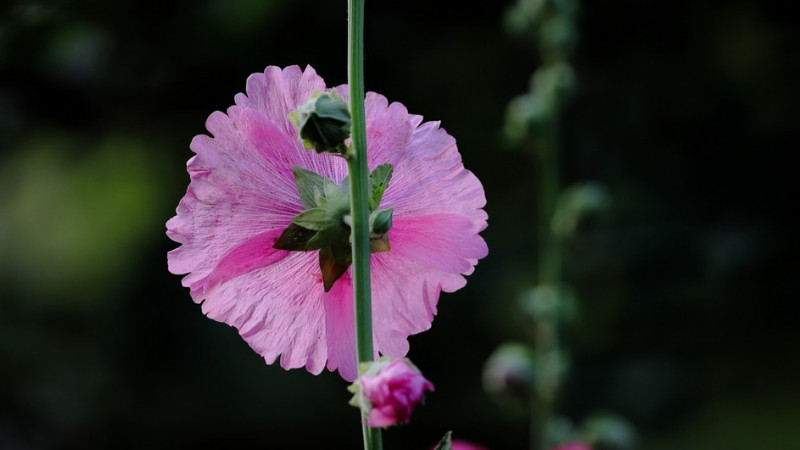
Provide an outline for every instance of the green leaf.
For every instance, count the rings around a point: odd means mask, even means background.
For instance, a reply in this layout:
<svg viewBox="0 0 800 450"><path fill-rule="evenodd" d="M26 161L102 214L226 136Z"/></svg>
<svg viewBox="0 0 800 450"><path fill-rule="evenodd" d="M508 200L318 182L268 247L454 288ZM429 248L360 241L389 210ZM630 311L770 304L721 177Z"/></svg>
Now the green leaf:
<svg viewBox="0 0 800 450"><path fill-rule="evenodd" d="M322 230L331 226L331 222L327 210L320 208L312 208L314 209L309 209L292 218L292 222L300 227L312 230Z"/></svg>
<svg viewBox="0 0 800 450"><path fill-rule="evenodd" d="M448 431L442 438L434 450L452 450L452 431Z"/></svg>
<svg viewBox="0 0 800 450"><path fill-rule="evenodd" d="M393 166L387 163L377 166L369 175L370 196L368 199L369 208L371 212L379 207L383 194L388 185L393 173Z"/></svg>
<svg viewBox="0 0 800 450"><path fill-rule="evenodd" d="M292 223L285 229L273 246L276 249L291 251L308 251L307 245L308 241L314 236L315 231L306 229L297 225Z"/></svg>
<svg viewBox="0 0 800 450"><path fill-rule="evenodd" d="M293 173L296 185L302 204L308 209L319 207L317 199L323 195L325 183L326 178L312 171L297 166L293 166Z"/></svg>

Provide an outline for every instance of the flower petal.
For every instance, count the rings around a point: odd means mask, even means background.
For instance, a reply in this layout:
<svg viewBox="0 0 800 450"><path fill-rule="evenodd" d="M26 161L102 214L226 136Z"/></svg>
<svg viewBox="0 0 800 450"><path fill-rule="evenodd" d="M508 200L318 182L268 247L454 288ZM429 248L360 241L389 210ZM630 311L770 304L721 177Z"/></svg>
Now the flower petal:
<svg viewBox="0 0 800 450"><path fill-rule="evenodd" d="M395 168L392 180L384 195L382 207L394 207L395 218L431 214L452 213L461 214L473 220L481 231L485 227L487 214L482 210L486 202L482 185L475 176L464 168L453 137L441 129L438 122L426 122L414 130L409 140L404 157Z"/></svg>
<svg viewBox="0 0 800 450"><path fill-rule="evenodd" d="M405 356L409 349L407 337L429 329L434 316L440 291L452 292L462 287L466 282L461 275L444 272L424 265L400 254L393 249L391 252L375 254L371 256L373 325L376 349L381 355L397 357Z"/></svg>
<svg viewBox="0 0 800 450"><path fill-rule="evenodd" d="M425 216L401 217L395 220L393 228L389 232L392 249L395 253L420 262L428 266L448 273L466 274L472 271L477 259L485 257L489 252L485 242L477 233L479 225L465 216L456 214L430 214Z"/></svg>
<svg viewBox="0 0 800 450"><path fill-rule="evenodd" d="M263 356L268 364L272 364L281 355L280 365L286 369L305 367L314 374L320 373L325 366L327 355L325 316L323 304L325 295L319 278L314 275L318 270L316 255L309 252L292 252L289 256L275 263L232 279L211 289L202 305L203 312L213 319L230 324L238 329L240 334L257 353Z"/></svg>
<svg viewBox="0 0 800 450"><path fill-rule="evenodd" d="M418 117L410 115L404 105L397 102L389 103L385 96L372 92L367 92L365 99L365 106L368 164L370 170L381 164L388 163L395 165L403 158L407 144L411 136L412 130L415 125L413 118ZM349 93L347 85L340 85L334 89L343 100L349 103Z"/></svg>

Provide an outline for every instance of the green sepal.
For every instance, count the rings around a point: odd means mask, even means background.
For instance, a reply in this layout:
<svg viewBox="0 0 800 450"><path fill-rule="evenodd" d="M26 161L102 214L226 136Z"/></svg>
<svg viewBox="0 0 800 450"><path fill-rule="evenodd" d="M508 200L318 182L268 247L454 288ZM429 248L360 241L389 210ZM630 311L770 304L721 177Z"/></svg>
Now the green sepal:
<svg viewBox="0 0 800 450"><path fill-rule="evenodd" d="M391 229L392 225L392 220L393 208L386 208L388 209L377 210L372 212L369 217L369 225L371 233L375 235L383 235Z"/></svg>
<svg viewBox="0 0 800 450"><path fill-rule="evenodd" d="M325 191L325 184L333 182L314 172L295 165L292 169L295 182L302 204L306 209L317 208L319 205L319 199Z"/></svg>
<svg viewBox="0 0 800 450"><path fill-rule="evenodd" d="M452 450L452 431L448 431L441 439L437 445L434 450Z"/></svg>
<svg viewBox="0 0 800 450"><path fill-rule="evenodd" d="M326 248L321 248L319 254L319 261L323 282L325 292L329 292L335 282L346 272L349 265L340 264L334 257L330 249Z"/></svg>
<svg viewBox="0 0 800 450"><path fill-rule="evenodd" d="M336 262L343 265L348 266L352 263L352 249L349 240L350 234L349 230L337 232L339 239L335 239L331 242L329 247Z"/></svg>
<svg viewBox="0 0 800 450"><path fill-rule="evenodd" d="M306 210L292 218L292 222L284 231L275 243L273 248L291 251L308 251L319 250L319 260L325 291L329 291L352 263L350 200L348 194L349 180L346 176L338 185L329 179L314 172L298 166L293 166L293 174L300 199ZM391 249L387 233L392 225L393 208L378 210L378 206L392 176L393 168L391 164L384 164L375 168L370 175L369 181L370 197L368 201L371 213L369 218L370 234L370 253L387 252Z"/></svg>
<svg viewBox="0 0 800 450"><path fill-rule="evenodd" d="M379 236L371 236L370 241L370 253L390 252L391 248L390 243L388 235L384 234Z"/></svg>
<svg viewBox="0 0 800 450"><path fill-rule="evenodd" d="M292 218L292 223L306 229L318 231L328 228L333 224L326 210L321 208L313 208L304 211L298 215Z"/></svg>
<svg viewBox="0 0 800 450"><path fill-rule="evenodd" d="M370 211L373 211L379 207L384 192L388 186L388 185L393 173L393 166L387 163L377 166L369 175L369 181L370 195L368 199L368 203Z"/></svg>
<svg viewBox="0 0 800 450"><path fill-rule="evenodd" d="M315 235L316 231L307 229L292 223L284 230L273 246L272 248L289 251L308 251L307 244L311 238Z"/></svg>

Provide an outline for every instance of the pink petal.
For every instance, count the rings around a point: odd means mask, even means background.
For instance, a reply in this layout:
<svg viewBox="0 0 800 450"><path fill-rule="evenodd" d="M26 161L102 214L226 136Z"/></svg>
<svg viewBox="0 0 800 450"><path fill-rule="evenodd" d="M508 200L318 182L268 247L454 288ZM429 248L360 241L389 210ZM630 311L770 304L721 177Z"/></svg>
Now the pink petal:
<svg viewBox="0 0 800 450"><path fill-rule="evenodd" d="M263 73L256 73L248 77L246 85L246 94L236 94L235 99L236 104L261 111L272 123L277 124L282 128L286 135L295 138L297 137L297 132L288 118L289 114L295 110L315 92L324 91L326 87L323 79L317 75L314 69L308 65L304 71L297 66L290 66L284 69L274 66L268 66Z"/></svg>
<svg viewBox="0 0 800 450"><path fill-rule="evenodd" d="M385 411L378 408L373 408L370 412L368 418L367 425L371 427L381 428L391 426L397 424L398 419L394 415L394 411L390 408L386 408Z"/></svg>
<svg viewBox="0 0 800 450"><path fill-rule="evenodd" d="M389 233L392 252L404 256L445 272L465 274L471 272L476 260L485 257L488 253L488 248L482 238L477 234L479 225L464 215L450 214L430 214L425 216L398 217Z"/></svg>
<svg viewBox="0 0 800 450"><path fill-rule="evenodd" d="M258 268L269 265L287 256L289 252L272 248L282 231L276 230L258 235L246 241L230 251L224 256L208 276L194 283L190 287L193 298L202 299L209 290L219 285Z"/></svg>
<svg viewBox="0 0 800 450"><path fill-rule="evenodd" d="M352 269L349 269L333 286L330 292L324 295L325 324L327 335L328 363L328 369L332 371L337 370L346 381L353 381L357 376L357 363L355 347L355 335L353 290L351 274ZM321 281L318 289L322 290Z"/></svg>
<svg viewBox="0 0 800 450"><path fill-rule="evenodd" d="M397 357L405 356L409 349L407 336L427 330L430 326L436 309L439 293L442 289L450 292L464 286L465 280L461 275L444 272L427 267L394 251L374 254L371 259L372 277L373 327L376 349L383 355Z"/></svg>
<svg viewBox="0 0 800 450"><path fill-rule="evenodd" d="M384 195L382 204L394 207L395 218L406 216L449 213L462 214L475 222L479 231L486 227L486 214L482 209L486 202L482 186L475 176L464 168L453 138L440 128L438 122L425 122L413 132L406 149L405 157L395 168L393 177Z"/></svg>
<svg viewBox="0 0 800 450"><path fill-rule="evenodd" d="M286 369L305 367L314 374L320 373L325 366L328 354L326 321L323 302L327 300L319 278L313 275L318 272L317 256L309 252L291 252L288 256L273 264L245 274L212 288L206 295L206 299L202 306L203 311L211 318L234 326L255 351L264 357L267 363L271 364L280 356L281 366Z"/></svg>

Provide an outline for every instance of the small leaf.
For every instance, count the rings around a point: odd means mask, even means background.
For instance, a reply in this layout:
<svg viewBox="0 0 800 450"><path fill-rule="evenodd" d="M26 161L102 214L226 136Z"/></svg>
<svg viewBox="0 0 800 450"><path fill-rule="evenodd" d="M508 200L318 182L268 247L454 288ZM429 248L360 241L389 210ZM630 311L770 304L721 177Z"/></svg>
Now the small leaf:
<svg viewBox="0 0 800 450"><path fill-rule="evenodd" d="M335 281L336 281L347 271L348 265L339 264L335 260L330 249L322 248L319 253L319 260L325 292L329 292Z"/></svg>
<svg viewBox="0 0 800 450"><path fill-rule="evenodd" d="M324 192L325 180L329 181L324 177L312 171L297 166L293 166L293 173L295 181L302 204L307 209L319 207L317 199Z"/></svg>
<svg viewBox="0 0 800 450"><path fill-rule="evenodd" d="M452 431L448 431L442 438L437 445L434 450L452 450Z"/></svg>
<svg viewBox="0 0 800 450"><path fill-rule="evenodd" d="M393 173L393 166L387 163L377 166L369 175L370 196L368 199L369 208L371 211L378 208L384 192L388 186L388 185Z"/></svg>
<svg viewBox="0 0 800 450"><path fill-rule="evenodd" d="M273 246L276 249L291 251L304 251L308 250L307 245L308 241L314 236L315 231L306 229L297 225L292 223L282 233Z"/></svg>
<svg viewBox="0 0 800 450"><path fill-rule="evenodd" d="M292 218L293 223L301 227L311 230L322 230L331 226L331 221L326 210L319 208L313 208L302 212L302 213Z"/></svg>
<svg viewBox="0 0 800 450"><path fill-rule="evenodd" d="M340 182L339 187L344 193L348 193L349 191L350 186L349 181L349 175L348 175Z"/></svg>

